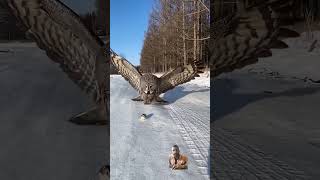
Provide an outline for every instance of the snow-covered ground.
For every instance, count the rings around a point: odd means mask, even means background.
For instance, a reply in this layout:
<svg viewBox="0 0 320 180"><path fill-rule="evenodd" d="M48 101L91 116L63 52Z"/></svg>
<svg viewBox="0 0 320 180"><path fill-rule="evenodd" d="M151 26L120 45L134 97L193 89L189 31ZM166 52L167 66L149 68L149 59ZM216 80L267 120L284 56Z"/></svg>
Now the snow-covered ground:
<svg viewBox="0 0 320 180"><path fill-rule="evenodd" d="M283 40L290 46L286 49L281 49L273 50L273 56L266 58L261 58L259 63L249 66L244 70L251 69L258 72L265 71L271 71L280 73L279 75L283 78L291 79L298 78L303 78L307 77L316 80L320 80L320 72L318 67L320 67L320 31L314 31L313 34L313 39L308 39L306 33L302 33L301 37L297 38L292 38ZM315 48L312 52L308 52L311 45L314 40L319 40Z"/></svg>
<svg viewBox="0 0 320 180"><path fill-rule="evenodd" d="M214 158L214 165L213 169L216 177L253 179L257 178L274 179L319 179L320 155L320 123L319 119L320 93L320 85L312 82L307 79L320 80L320 48L319 43L313 52L307 52L313 40L306 40L304 33L302 37L285 40L291 48L279 50L273 50L273 57L261 59L259 63L234 72L222 75L215 79L211 89L213 102L211 104L214 120L213 136ZM315 32L315 39L320 40L319 32Z"/></svg>
<svg viewBox="0 0 320 180"><path fill-rule="evenodd" d="M1 122L0 129L0 180L24 180L28 179L41 180L90 180L95 177L100 167L105 164L109 154L108 135L106 127L86 126L79 126L69 123L68 119L72 116L88 109L92 103L88 97L62 72L56 63L52 62L34 43L25 43L14 42L10 43L0 43L0 50L12 50L8 53L0 53L0 118Z"/></svg>
<svg viewBox="0 0 320 180"><path fill-rule="evenodd" d="M131 98L137 96L137 92L119 75L112 75L110 84L111 88L111 153L111 178L121 180L131 179L148 180L184 179L182 180L208 179L208 169L209 145L210 113L209 104L210 94L208 85L209 81L209 77L201 77L167 92L162 97L170 102L168 105L144 105L143 103L131 101ZM173 171L168 168L168 158L173 144L179 145L182 154L186 154L189 158L189 166L188 170L178 171ZM143 122L139 120L139 116L144 113L149 117Z"/></svg>

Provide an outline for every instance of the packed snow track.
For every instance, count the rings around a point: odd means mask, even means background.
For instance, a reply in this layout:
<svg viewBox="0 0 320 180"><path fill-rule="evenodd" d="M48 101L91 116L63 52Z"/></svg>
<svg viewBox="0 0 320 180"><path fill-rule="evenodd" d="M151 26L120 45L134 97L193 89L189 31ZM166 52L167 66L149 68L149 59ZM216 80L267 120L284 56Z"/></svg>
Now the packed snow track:
<svg viewBox="0 0 320 180"><path fill-rule="evenodd" d="M96 175L101 166L105 164L109 153L108 133L106 127L88 126L80 126L70 123L68 119L78 113L88 110L92 104L90 100L67 76L59 67L46 56L45 52L39 49L35 43L27 43L14 42L10 43L0 43L0 50L11 50L7 53L0 53L0 81L1 85L0 92L0 113L1 117L0 136L1 147L0 150L0 180L26 180L24 179L68 180L74 179L81 180L92 180Z"/></svg>
<svg viewBox="0 0 320 180"><path fill-rule="evenodd" d="M170 91L166 92L162 97L170 103L163 105L155 104L149 105L145 105L141 102L132 101L131 98L136 97L137 93L120 75L112 75L110 84L111 88L111 172L111 178L120 180L125 179L157 179L161 180L170 179L209 179L208 172L209 146L209 141L210 137L209 132L210 127L209 88L203 82L195 80L198 84L188 83L181 85ZM187 155L189 159L187 170L180 170L172 171L168 166L168 158L173 144L177 144L180 148L181 153ZM145 121L140 121L139 118L144 112L148 117ZM206 84L210 83L207 77Z"/></svg>

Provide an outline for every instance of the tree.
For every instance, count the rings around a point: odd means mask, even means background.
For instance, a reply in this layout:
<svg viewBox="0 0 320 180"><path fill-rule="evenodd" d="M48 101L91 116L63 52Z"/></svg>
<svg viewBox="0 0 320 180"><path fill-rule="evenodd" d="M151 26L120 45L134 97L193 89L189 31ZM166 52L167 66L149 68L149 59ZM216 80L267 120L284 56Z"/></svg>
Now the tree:
<svg viewBox="0 0 320 180"><path fill-rule="evenodd" d="M97 13L97 23L98 29L102 31L101 35L106 35L109 30L108 29L107 25L109 25L109 13L110 5L109 0L96 0L95 5L96 3Z"/></svg>
<svg viewBox="0 0 320 180"><path fill-rule="evenodd" d="M10 12L6 4L2 2L0 2L0 38L6 40L18 40L25 39L24 26L20 25L14 15L10 13Z"/></svg>
<svg viewBox="0 0 320 180"><path fill-rule="evenodd" d="M156 4L150 15L148 29L145 34L144 43L141 54L141 70L144 72L164 72L183 64L187 64L196 59L200 59L207 63L208 57L208 52L204 47L208 45L210 24L209 21L209 0L192 0L194 1L186 0L156 0Z"/></svg>

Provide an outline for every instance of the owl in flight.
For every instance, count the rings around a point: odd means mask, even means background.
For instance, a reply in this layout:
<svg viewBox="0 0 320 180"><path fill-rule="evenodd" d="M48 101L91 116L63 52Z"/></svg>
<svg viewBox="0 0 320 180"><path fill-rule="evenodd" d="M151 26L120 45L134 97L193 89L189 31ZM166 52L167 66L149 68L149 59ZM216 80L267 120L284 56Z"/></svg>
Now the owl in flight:
<svg viewBox="0 0 320 180"><path fill-rule="evenodd" d="M77 124L88 124L103 125L107 124L107 112L109 112L108 98L109 86L109 63L110 57L107 51L110 43L105 44L85 26L78 15L58 0L4 0L9 9L26 31L26 35L34 40L40 49L44 50L49 58L60 65L63 71L85 92L92 98L96 105L91 110L72 117L70 121Z"/></svg>
<svg viewBox="0 0 320 180"><path fill-rule="evenodd" d="M132 87L138 91L139 95L138 97L131 99L134 101L142 101L146 104L150 104L154 101L162 103L165 103L166 101L159 97L159 95L179 85L187 82L193 79L198 76L198 73L201 73L200 69L202 68L202 63L199 61L195 61L192 63L185 66L180 66L167 73L163 75L159 78L151 73L142 74L128 61L111 50L110 54L111 56L111 60L114 65L122 76L130 83Z"/></svg>
<svg viewBox="0 0 320 180"><path fill-rule="evenodd" d="M288 25L293 25L298 20L294 16L294 10L298 1L294 0L253 0L249 1L239 0L237 4L237 10L225 16L214 15L213 13L218 12L221 4L215 2L215 0L211 0L212 9L211 16L213 20L211 24L210 54L210 61L209 59L211 73L210 74L212 79L223 73L231 72L232 71L257 62L259 57L267 57L272 56L271 48L279 49L288 47L288 45L279 39L281 38L298 37L300 34L287 28Z"/></svg>

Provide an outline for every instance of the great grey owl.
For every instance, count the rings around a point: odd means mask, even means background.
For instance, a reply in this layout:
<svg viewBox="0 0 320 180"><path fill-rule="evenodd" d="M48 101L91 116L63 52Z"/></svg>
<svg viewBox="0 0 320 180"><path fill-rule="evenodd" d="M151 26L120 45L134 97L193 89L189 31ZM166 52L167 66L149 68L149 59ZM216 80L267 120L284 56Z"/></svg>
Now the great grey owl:
<svg viewBox="0 0 320 180"><path fill-rule="evenodd" d="M162 103L167 102L158 96L179 85L189 81L195 78L201 72L199 68L202 68L202 63L199 61L195 61L185 66L180 66L165 74L159 78L156 76L150 73L141 74L131 63L111 50L110 54L111 56L111 61L120 73L131 85L134 88L139 92L139 96L131 100L138 101L144 101L144 104L149 104L154 101Z"/></svg>
<svg viewBox="0 0 320 180"><path fill-rule="evenodd" d="M105 44L86 27L78 15L58 0L5 0L6 4L10 10L24 27L26 31L26 35L36 41L37 45L44 50L49 58L55 62L59 63L63 71L84 91L93 99L97 105L90 110L80 114L70 119L71 122L79 124L107 124L107 114L109 107L108 93L109 89L109 55L107 51L110 43Z"/></svg>
<svg viewBox="0 0 320 180"><path fill-rule="evenodd" d="M219 3L214 0L211 0L211 17L212 21L211 25L210 52L211 53L209 62L211 72L210 74L212 79L223 73L229 72L257 62L258 58L272 56L271 48L286 48L289 46L278 38L296 37L300 34L292 30L288 29L287 25L293 25L293 23L299 22L297 18L294 17L294 8L297 1L293 0L254 0L248 1L240 0L238 1L236 11L230 12L225 15L219 16L218 13L223 11Z"/></svg>

